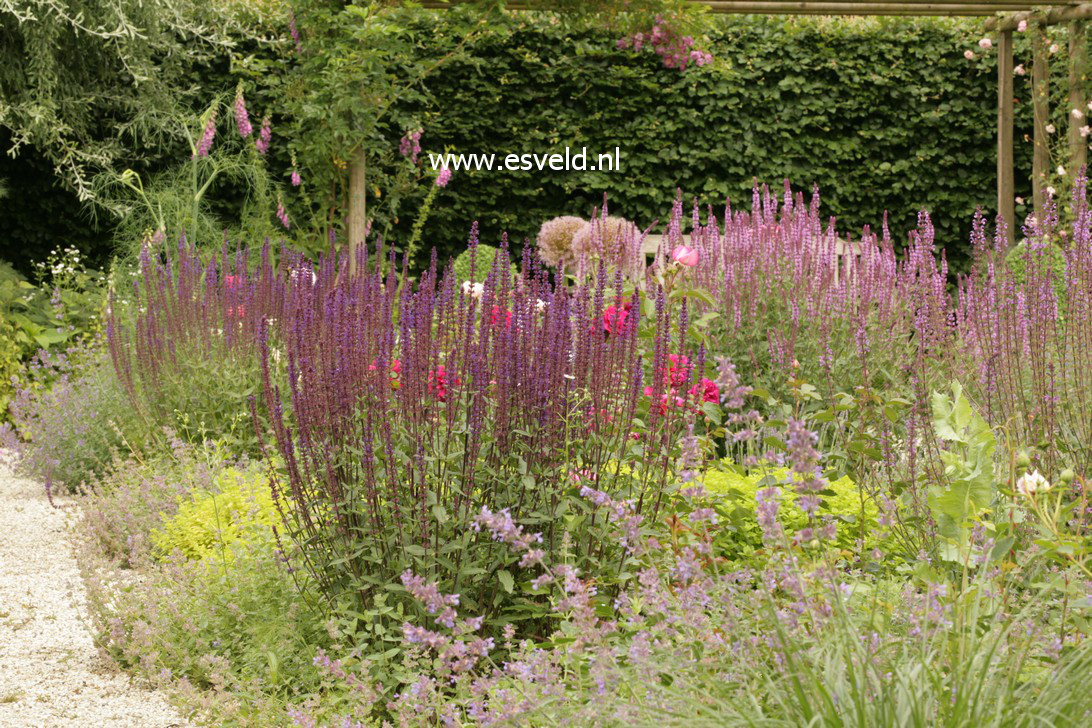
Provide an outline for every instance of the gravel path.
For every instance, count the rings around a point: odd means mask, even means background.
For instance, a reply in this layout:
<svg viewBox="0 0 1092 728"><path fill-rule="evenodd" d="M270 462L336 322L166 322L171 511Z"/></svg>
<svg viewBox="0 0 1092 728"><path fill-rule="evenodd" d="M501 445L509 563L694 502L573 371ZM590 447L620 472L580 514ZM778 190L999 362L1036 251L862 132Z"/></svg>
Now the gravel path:
<svg viewBox="0 0 1092 728"><path fill-rule="evenodd" d="M85 596L78 568L68 539L70 520L77 506L72 500L56 500L61 509L52 509L40 484L13 476L0 460L0 728L63 726L102 728L188 726L159 693L138 687L97 651L84 621Z"/></svg>

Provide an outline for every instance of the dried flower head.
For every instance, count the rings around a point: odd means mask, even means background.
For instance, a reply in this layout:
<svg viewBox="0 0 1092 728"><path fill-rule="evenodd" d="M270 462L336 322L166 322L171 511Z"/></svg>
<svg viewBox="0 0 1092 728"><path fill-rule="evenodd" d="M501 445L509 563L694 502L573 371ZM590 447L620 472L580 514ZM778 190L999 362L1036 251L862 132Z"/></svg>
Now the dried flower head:
<svg viewBox="0 0 1092 728"><path fill-rule="evenodd" d="M572 264L577 259L574 250L574 244L576 236L589 227L589 223L581 218L573 216L560 216L544 222L539 231L536 241L539 258L548 265L554 267Z"/></svg>

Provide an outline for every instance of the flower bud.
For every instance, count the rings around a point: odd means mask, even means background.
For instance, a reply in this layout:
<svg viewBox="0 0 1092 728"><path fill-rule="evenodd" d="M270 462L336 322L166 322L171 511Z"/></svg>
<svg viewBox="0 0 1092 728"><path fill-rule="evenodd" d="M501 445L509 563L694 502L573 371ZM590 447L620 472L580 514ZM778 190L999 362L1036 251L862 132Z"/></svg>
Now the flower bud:
<svg viewBox="0 0 1092 728"><path fill-rule="evenodd" d="M1073 470L1069 468L1063 470L1059 477L1060 482L1067 485L1071 483L1075 478L1075 474Z"/></svg>

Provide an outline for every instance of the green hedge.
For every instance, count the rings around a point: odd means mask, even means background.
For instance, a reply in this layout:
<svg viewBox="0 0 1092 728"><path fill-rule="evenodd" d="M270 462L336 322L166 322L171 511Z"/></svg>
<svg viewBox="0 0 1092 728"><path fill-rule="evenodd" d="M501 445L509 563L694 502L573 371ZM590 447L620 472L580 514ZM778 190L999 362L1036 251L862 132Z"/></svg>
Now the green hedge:
<svg viewBox="0 0 1092 728"><path fill-rule="evenodd" d="M435 245L445 257L463 251L471 221L480 221L483 242L495 243L508 230L515 256L522 238L532 237L545 219L561 214L588 215L607 193L612 212L646 225L667 215L676 187L719 208L726 196L738 207L749 207L753 178L777 185L787 176L798 189L820 186L824 212L837 217L840 230L853 234L866 224L877 225L888 210L893 234L901 241L923 207L932 213L940 243L958 268L966 257L969 226L977 205L993 214L995 174L996 53L978 51L979 20L895 19L852 20L718 15L707 46L718 60L714 65L681 73L664 68L653 53L616 50L617 35L602 31L572 32L544 17L518 13L470 42L470 60L444 63L427 79L426 105L393 109L389 119L417 118L425 128L425 151L524 153L585 146L592 152L622 149L622 172L459 172L437 200L422 239L422 257ZM3 205L6 224L0 239L0 255L23 268L54 246L74 242L91 256L109 244L109 228L94 230L72 195L55 188L51 171L26 159L0 161L0 177L7 177L14 192ZM257 45L236 55L246 60L231 68L227 60L204 70L199 82L208 95L233 92L238 78L246 79L252 113L275 112L274 174L287 173L291 125L276 113L283 105L283 81L277 53ZM1022 140L1031 129L1029 77L1017 78L1017 193L1028 198L1031 145ZM444 12L422 15L422 54L438 58L450 51L428 27L446 22ZM403 206L396 232L406 238L423 191ZM226 216L238 201L226 188L215 195ZM1017 35L1017 62L1029 63L1026 36ZM305 213L294 198L285 200L295 220ZM1060 79L1064 72L1064 43L1053 69ZM159 150L159 165L173 158L178 150ZM396 149L401 129L390 128L390 144ZM1065 108L1058 104L1056 124L1063 129ZM975 61L962 57L967 48L978 52Z"/></svg>
<svg viewBox="0 0 1092 728"><path fill-rule="evenodd" d="M663 68L655 54L615 51L613 35L592 32L572 36L547 22L528 22L489 34L472 44L473 62L443 65L428 81L430 104L421 110L425 149L519 153L585 146L591 151L622 150L622 172L473 172L457 174L434 209L424 239L454 252L463 247L470 220L479 220L484 241L493 241L506 229L515 242L533 235L543 220L558 214L586 215L608 193L611 211L646 225L668 213L676 187L718 207L730 196L734 205L749 208L753 178L777 185L786 177L798 187L820 186L825 212L837 216L839 229L853 233L866 224L878 225L888 210L892 231L901 241L923 207L932 212L939 242L957 262L964 257L974 208L995 206L996 53L979 52L980 22L925 19L851 20L721 16L710 38L716 65L681 73ZM1017 140L1031 129L1028 78L1017 80ZM1029 187L1031 144L1017 145L1018 190ZM967 48L978 52L975 60L963 58Z"/></svg>

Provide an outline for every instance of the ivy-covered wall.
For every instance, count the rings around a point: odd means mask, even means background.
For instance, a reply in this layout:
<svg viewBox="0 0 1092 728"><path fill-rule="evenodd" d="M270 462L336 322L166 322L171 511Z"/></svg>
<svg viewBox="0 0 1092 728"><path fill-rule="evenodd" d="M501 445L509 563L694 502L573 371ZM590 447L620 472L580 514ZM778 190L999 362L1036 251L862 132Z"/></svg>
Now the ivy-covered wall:
<svg viewBox="0 0 1092 728"><path fill-rule="evenodd" d="M618 52L608 34L567 35L547 24L527 24L485 37L473 47L473 62L447 64L429 79L430 105L424 110L424 148L478 152L540 152L572 146L599 152L621 147L622 172L466 172L457 174L435 207L425 240L452 250L463 244L470 220L480 220L485 240L494 241L504 229L517 241L534 234L543 219L562 213L587 215L607 192L611 210L646 225L667 215L676 187L720 209L726 197L749 208L753 178L778 186L785 177L798 187L819 186L825 212L837 216L840 231L859 234L862 225L878 225L887 210L892 231L901 241L922 208L931 211L939 241L959 263L976 206L995 208L996 53L984 53L976 46L982 30L979 22L926 19L834 20L830 19L722 16L711 40L717 64L683 73L664 68L653 53ZM1017 79L1018 190L1029 186L1031 145L1022 140L1032 124L1025 79Z"/></svg>

